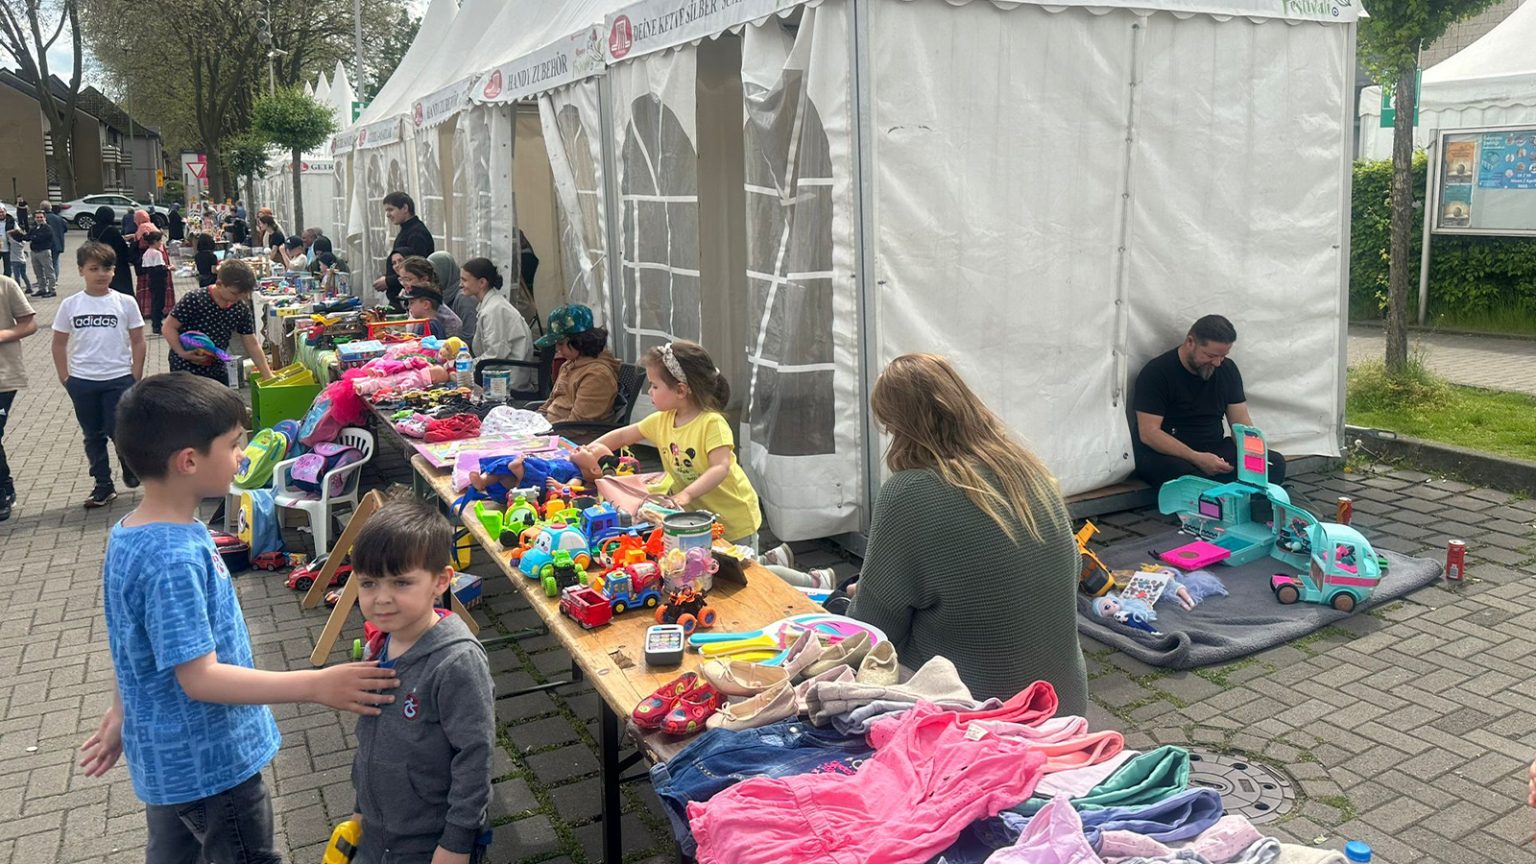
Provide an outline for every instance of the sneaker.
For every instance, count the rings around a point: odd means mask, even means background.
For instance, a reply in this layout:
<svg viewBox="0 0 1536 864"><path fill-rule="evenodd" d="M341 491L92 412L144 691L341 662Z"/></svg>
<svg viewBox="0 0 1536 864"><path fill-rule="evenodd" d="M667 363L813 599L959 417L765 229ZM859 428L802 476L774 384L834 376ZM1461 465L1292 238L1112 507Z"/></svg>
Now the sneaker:
<svg viewBox="0 0 1536 864"><path fill-rule="evenodd" d="M87 509L97 509L105 506L117 498L117 493L113 487L97 487L83 503L83 506Z"/></svg>
<svg viewBox="0 0 1536 864"><path fill-rule="evenodd" d="M6 488L0 491L0 522L6 521L10 518L15 499L14 488Z"/></svg>
<svg viewBox="0 0 1536 864"><path fill-rule="evenodd" d="M123 465L123 481L126 487L130 489L136 488L140 486L140 479L127 467Z"/></svg>
<svg viewBox="0 0 1536 864"><path fill-rule="evenodd" d="M831 568L813 568L805 572L814 580L814 588L818 590L832 591L836 589L838 581L835 571Z"/></svg>
<svg viewBox="0 0 1536 864"><path fill-rule="evenodd" d="M773 565L794 568L793 552L788 543L782 543L760 554L759 563L766 565Z"/></svg>

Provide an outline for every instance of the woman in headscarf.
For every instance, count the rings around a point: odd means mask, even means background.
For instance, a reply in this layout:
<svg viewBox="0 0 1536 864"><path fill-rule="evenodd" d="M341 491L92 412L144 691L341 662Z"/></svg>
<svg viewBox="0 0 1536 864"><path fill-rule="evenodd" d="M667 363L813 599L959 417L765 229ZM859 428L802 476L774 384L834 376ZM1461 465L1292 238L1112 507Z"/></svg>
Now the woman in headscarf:
<svg viewBox="0 0 1536 864"><path fill-rule="evenodd" d="M135 296L134 275L129 263L130 257L128 245L117 223L112 208L104 205L98 208L95 215L95 222L88 232L88 238L108 245L115 253L117 262L111 284L112 289L130 296Z"/></svg>
<svg viewBox="0 0 1536 864"><path fill-rule="evenodd" d="M175 293L172 273L166 265L164 236L147 211L139 210L134 215L138 228L134 237L127 241L131 256L136 269L135 280L136 289L135 293L142 313L147 321L157 307L155 300L159 298L164 305L159 307L162 312L175 308ZM150 274L142 265L145 251L152 246L160 252L160 267L165 268L163 289L152 288ZM154 243L149 242L151 237L156 238ZM160 291L160 297L153 296Z"/></svg>
<svg viewBox="0 0 1536 864"><path fill-rule="evenodd" d="M461 290L460 269L451 255L447 252L439 251L430 255L429 260L437 274L442 291L444 303L451 307L462 321L461 336L472 345L476 326L478 300Z"/></svg>

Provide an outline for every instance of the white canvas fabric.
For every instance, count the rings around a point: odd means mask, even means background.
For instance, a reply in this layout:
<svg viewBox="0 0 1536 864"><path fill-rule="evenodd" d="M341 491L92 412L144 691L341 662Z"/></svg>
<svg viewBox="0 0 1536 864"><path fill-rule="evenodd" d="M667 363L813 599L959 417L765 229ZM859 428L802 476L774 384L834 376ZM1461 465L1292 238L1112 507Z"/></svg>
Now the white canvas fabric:
<svg viewBox="0 0 1536 864"><path fill-rule="evenodd" d="M448 217L441 179L442 163L442 151L439 127L415 129L414 137L416 160L416 191L413 197L417 206L417 211L424 224L432 234L435 248L441 250L448 248Z"/></svg>
<svg viewBox="0 0 1536 864"><path fill-rule="evenodd" d="M596 79L588 79L542 95L539 100L541 124L552 171L560 221L560 250L568 283L564 291L568 301L590 306L597 326L606 326L609 309L606 267L606 226L601 144L599 89Z"/></svg>
<svg viewBox="0 0 1536 864"><path fill-rule="evenodd" d="M852 137L848 58L848 6L843 0L805 9L793 34L777 16L743 30L742 74L745 109L747 268L750 302L746 349L750 383L740 455L750 473L776 536L792 541L859 529L863 506L861 355L859 327L838 324L858 320L853 210Z"/></svg>

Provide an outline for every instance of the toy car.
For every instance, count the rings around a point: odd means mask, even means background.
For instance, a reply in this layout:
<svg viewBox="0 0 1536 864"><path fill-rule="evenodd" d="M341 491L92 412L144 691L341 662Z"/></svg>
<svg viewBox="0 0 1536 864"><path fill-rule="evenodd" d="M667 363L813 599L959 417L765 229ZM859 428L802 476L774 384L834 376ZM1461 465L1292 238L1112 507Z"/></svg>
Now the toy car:
<svg viewBox="0 0 1536 864"><path fill-rule="evenodd" d="M559 604L561 613L571 618L584 629L589 629L609 623L612 619L614 612L607 598L590 587L572 586L562 590Z"/></svg>
<svg viewBox="0 0 1536 864"><path fill-rule="evenodd" d="M290 561L288 555L280 551L273 551L260 554L250 561L250 568L270 571L275 571L290 566Z"/></svg>
<svg viewBox="0 0 1536 864"><path fill-rule="evenodd" d="M1309 544L1312 551L1308 568L1296 576L1285 573L1275 573L1271 578L1271 587L1280 603L1288 605L1301 601L1324 604L1343 612L1352 612L1360 604L1369 599L1382 574L1378 556L1363 536L1348 526L1332 523L1315 523L1309 529Z"/></svg>
<svg viewBox="0 0 1536 864"><path fill-rule="evenodd" d="M543 566L552 562L556 551L568 551L578 566L585 568L591 564L590 548L585 535L576 527L562 521L554 521L540 527L529 548L518 557L518 566L522 573L530 578L540 578Z"/></svg>
<svg viewBox="0 0 1536 864"><path fill-rule="evenodd" d="M597 546L599 560L607 570L611 570L648 560L644 542L637 532L629 532L610 536L600 541Z"/></svg>
<svg viewBox="0 0 1536 864"><path fill-rule="evenodd" d="M559 550L554 553L552 561L541 568L540 577L546 597L558 597L563 589L575 585L586 585L589 580L587 572L583 567L579 566L567 550Z"/></svg>
<svg viewBox="0 0 1536 864"><path fill-rule="evenodd" d="M307 591L313 584L326 563L328 556L320 555L312 562L304 567L294 570L289 576L285 585L292 590ZM342 584L350 577L353 568L349 563L343 563L339 567L327 586L333 588Z"/></svg>
<svg viewBox="0 0 1536 864"><path fill-rule="evenodd" d="M653 562L643 562L610 572L601 581L601 591L610 601L613 613L617 615L636 607L654 608L661 602L661 594L657 587L661 579L660 567Z"/></svg>
<svg viewBox="0 0 1536 864"><path fill-rule="evenodd" d="M695 629L711 629L717 621L716 611L705 604L704 595L689 588L685 588L678 591L668 592L663 603L656 608L655 619L658 624L678 624L684 628L685 635L691 635Z"/></svg>

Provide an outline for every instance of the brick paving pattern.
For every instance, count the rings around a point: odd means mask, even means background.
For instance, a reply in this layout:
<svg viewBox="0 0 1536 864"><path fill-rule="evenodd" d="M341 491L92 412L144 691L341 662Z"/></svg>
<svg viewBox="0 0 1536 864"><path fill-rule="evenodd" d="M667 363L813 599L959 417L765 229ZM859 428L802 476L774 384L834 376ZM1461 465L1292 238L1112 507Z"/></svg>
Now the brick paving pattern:
<svg viewBox="0 0 1536 864"><path fill-rule="evenodd" d="M1453 383L1489 389L1518 392L1536 396L1536 339L1510 338L1415 331L1409 333L1409 352L1422 351L1429 369ZM1352 326L1349 331L1348 361L1351 366L1362 360L1382 360L1385 350L1385 338L1383 328Z"/></svg>
<svg viewBox="0 0 1536 864"><path fill-rule="evenodd" d="M1301 501L1327 502L1340 493L1356 498L1357 524L1387 549L1439 557L1450 535L1469 540L1469 582L1453 589L1437 585L1293 643L1225 666L1169 674L1088 641L1093 726L1123 729L1133 748L1173 742L1227 750L1282 770L1295 784L1299 803L1273 831L1287 840L1338 847L1347 839L1367 839L1384 862L1478 862L1530 860L1531 816L1525 805L1524 768L1536 746L1536 598L1528 587L1536 570L1536 502L1415 473L1384 468L1359 474L1298 477L1293 489ZM78 506L90 489L72 412L52 374L46 332L23 343L33 386L21 395L6 438L21 493L15 515L0 532L0 764L0 863L143 861L144 819L122 766L103 780L86 780L75 766L77 750L110 700L112 681L98 589L106 528L133 508L138 494L125 492L109 509L89 513ZM595 693L579 682L546 694L500 699L492 862L598 861L599 839ZM318 862L331 825L351 812L351 717L313 706L279 706L284 747L268 771L282 844L296 864ZM252 573L237 580L260 666L304 669L324 610L305 611L275 575ZM538 636L489 652L498 692L568 677L570 660L552 636ZM676 860L654 796L643 782L624 788L626 862ZM493 579L476 614L491 636L536 624L536 615L504 580ZM1167 524L1154 514L1133 511L1099 518L1104 542L1160 530ZM60 293L79 291L79 278L68 268ZM58 302L42 301L39 316L45 330ZM163 348L151 349L150 371L165 369Z"/></svg>

